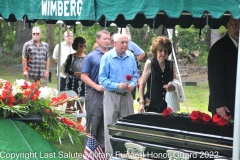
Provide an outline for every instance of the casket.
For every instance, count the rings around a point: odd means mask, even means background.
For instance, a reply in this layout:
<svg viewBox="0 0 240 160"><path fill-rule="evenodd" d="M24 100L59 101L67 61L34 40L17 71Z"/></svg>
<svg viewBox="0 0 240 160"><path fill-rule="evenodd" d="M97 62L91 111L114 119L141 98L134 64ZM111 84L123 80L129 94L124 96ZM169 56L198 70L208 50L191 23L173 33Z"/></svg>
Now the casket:
<svg viewBox="0 0 240 160"><path fill-rule="evenodd" d="M196 122L192 122L188 115L184 114L169 117L165 117L159 114L153 113L146 113L142 114L136 114L118 119L116 123L108 125L109 134L111 135L111 143L115 157L129 158L129 155L133 154L140 157L150 159L167 159L171 156L177 157L182 156L186 159L231 159L232 155L233 137L233 125L222 126L218 126L212 123Z"/></svg>
<svg viewBox="0 0 240 160"><path fill-rule="evenodd" d="M12 115L7 117L7 119L17 120L19 121L23 121L27 123L31 123L30 122L34 123L38 123L42 122L42 115L40 114L30 114L22 116L16 115L18 114L14 114Z"/></svg>

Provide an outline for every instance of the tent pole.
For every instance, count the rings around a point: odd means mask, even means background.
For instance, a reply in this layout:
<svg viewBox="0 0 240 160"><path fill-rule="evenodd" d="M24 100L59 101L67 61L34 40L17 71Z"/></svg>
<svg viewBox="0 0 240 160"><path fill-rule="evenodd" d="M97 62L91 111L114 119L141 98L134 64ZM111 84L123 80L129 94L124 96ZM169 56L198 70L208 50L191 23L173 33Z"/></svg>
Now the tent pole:
<svg viewBox="0 0 240 160"><path fill-rule="evenodd" d="M167 29L168 34L169 38L172 43L172 54L171 61L173 56L174 60L178 76L180 84L181 83L182 84L181 76L179 70L176 58L175 50L174 49L172 37L173 35L173 29ZM187 111L188 114L189 112L188 106L186 101L185 100ZM183 91L184 96L185 94L183 89Z"/></svg>
<svg viewBox="0 0 240 160"><path fill-rule="evenodd" d="M234 122L234 126L233 143L233 151L232 156L233 154L233 160L239 160L240 158L239 154L240 144L240 134L239 136L240 130L240 112L240 80L240 58L239 54L240 52L240 48L238 45L238 52L237 69L236 84L236 88L235 103L235 107ZM239 45L240 43L240 38L238 43ZM240 33L239 31L239 35L240 37Z"/></svg>
<svg viewBox="0 0 240 160"><path fill-rule="evenodd" d="M58 80L57 83L58 81L57 86L59 92L60 90L60 82L61 78L60 74L61 62L61 46L62 32L62 23L64 22L58 21L60 22L56 22L59 23L59 45L58 56L59 54L58 58L57 69L58 67L57 73L58 77L57 75L58 79L57 77Z"/></svg>

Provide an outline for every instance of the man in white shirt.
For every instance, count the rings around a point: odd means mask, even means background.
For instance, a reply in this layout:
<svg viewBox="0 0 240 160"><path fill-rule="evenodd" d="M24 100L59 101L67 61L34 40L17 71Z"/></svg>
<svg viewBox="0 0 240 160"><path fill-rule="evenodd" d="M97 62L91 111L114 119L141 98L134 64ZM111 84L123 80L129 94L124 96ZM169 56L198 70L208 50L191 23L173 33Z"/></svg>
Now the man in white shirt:
<svg viewBox="0 0 240 160"><path fill-rule="evenodd" d="M67 58L68 55L76 52L77 51L73 50L72 46L73 40L73 36L74 36L72 32L71 31L68 31L64 32L64 40L66 41L61 42L61 59L60 66L62 66L65 62ZM64 90L66 77L63 73L60 73L60 91L63 91ZM53 60L54 58L57 63L60 61L58 61L59 57L59 44L57 44L54 49L53 54Z"/></svg>

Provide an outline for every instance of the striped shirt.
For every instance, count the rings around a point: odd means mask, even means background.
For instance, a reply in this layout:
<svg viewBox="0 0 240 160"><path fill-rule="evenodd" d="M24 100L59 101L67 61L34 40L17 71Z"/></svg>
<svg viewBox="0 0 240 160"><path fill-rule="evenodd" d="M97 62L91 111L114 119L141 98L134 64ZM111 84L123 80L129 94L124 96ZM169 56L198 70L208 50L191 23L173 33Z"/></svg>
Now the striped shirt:
<svg viewBox="0 0 240 160"><path fill-rule="evenodd" d="M24 44L22 52L22 57L24 57L28 59L27 65L29 69L28 72L29 77L34 78L44 77L44 74L46 70L46 61L49 60L50 56L49 45L45 42L41 41L39 46L38 48L32 39Z"/></svg>

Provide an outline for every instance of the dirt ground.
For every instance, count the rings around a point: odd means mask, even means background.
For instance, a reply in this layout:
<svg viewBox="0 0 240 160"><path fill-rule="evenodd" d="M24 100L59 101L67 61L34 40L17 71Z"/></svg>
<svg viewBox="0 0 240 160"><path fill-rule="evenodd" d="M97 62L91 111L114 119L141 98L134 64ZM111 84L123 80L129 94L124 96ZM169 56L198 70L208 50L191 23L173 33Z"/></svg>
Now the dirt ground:
<svg viewBox="0 0 240 160"><path fill-rule="evenodd" d="M207 77L207 68L205 67L179 67L179 69L182 81L196 82L201 83L206 83L208 82Z"/></svg>

